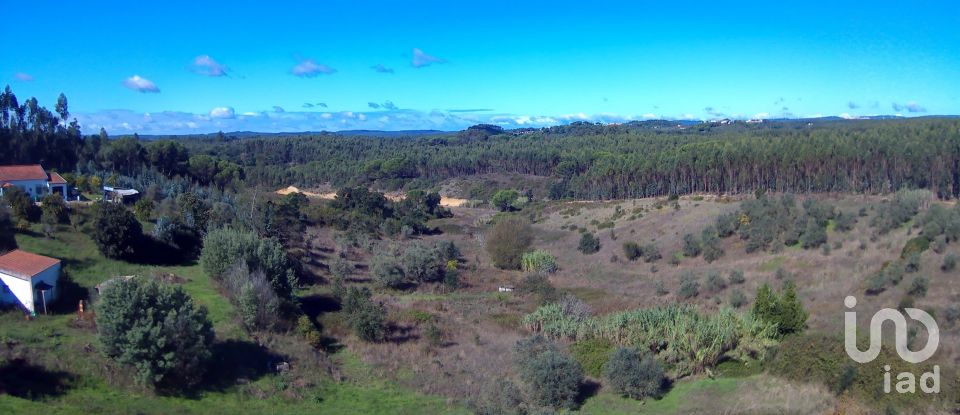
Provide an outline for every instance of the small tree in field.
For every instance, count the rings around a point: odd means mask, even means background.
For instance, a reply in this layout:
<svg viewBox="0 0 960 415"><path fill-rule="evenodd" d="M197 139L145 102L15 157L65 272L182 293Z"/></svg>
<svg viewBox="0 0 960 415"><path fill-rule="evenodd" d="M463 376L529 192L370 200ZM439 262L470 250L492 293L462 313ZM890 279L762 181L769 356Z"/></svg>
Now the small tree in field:
<svg viewBox="0 0 960 415"><path fill-rule="evenodd" d="M528 250L533 238L532 229L528 221L515 217L511 217L502 220L497 223L486 237L485 248L490 255L495 266L502 269L520 269L522 256Z"/></svg>
<svg viewBox="0 0 960 415"><path fill-rule="evenodd" d="M342 308L347 316L347 321L357 336L364 341L375 342L382 340L386 334L386 310L382 303L376 302L372 300L372 293L366 288L350 287L347 291L342 302Z"/></svg>
<svg viewBox="0 0 960 415"><path fill-rule="evenodd" d="M103 289L97 308L96 321L100 343L105 354L121 364L135 368L135 377L139 383L164 388L182 388L194 385L200 381L211 353L210 348L214 339L214 333L205 309L195 307L190 297L179 287L163 285L154 281L145 282L135 279L116 281Z"/></svg>
<svg viewBox="0 0 960 415"><path fill-rule="evenodd" d="M552 343L540 336L536 336L518 342L514 349L515 359L519 369L520 376L527 388L530 397L535 405L570 409L576 406L579 390L584 378L582 369L579 363L570 356L562 352Z"/></svg>
<svg viewBox="0 0 960 415"><path fill-rule="evenodd" d="M511 210L513 204L519 197L519 193L515 190L500 190L495 193L491 199L490 203L503 212Z"/></svg>
<svg viewBox="0 0 960 415"><path fill-rule="evenodd" d="M403 286L407 283L403 270L395 257L387 255L378 255L373 258L371 262L371 272L376 282L385 287L392 288L399 288Z"/></svg>
<svg viewBox="0 0 960 415"><path fill-rule="evenodd" d="M663 393L666 379L663 368L655 358L649 353L644 354L635 348L627 348L621 347L614 352L605 366L605 374L607 379L616 391L624 396L638 400L648 397L659 397Z"/></svg>
<svg viewBox="0 0 960 415"><path fill-rule="evenodd" d="M105 202L101 202L96 205L93 219L91 236L101 253L105 256L111 258L120 258L134 253L135 245L143 235L141 226L132 213L121 204Z"/></svg>
<svg viewBox="0 0 960 415"><path fill-rule="evenodd" d="M643 255L643 251L638 243L633 241L625 241L623 245L624 256L631 261L635 261Z"/></svg>
<svg viewBox="0 0 960 415"><path fill-rule="evenodd" d="M690 234L686 234L683 238L683 246L682 250L684 256L689 257L695 257L700 255L701 251L701 246L700 242L694 235Z"/></svg>
<svg viewBox="0 0 960 415"><path fill-rule="evenodd" d="M153 213L154 207L154 202L151 200L146 198L142 198L134 204L133 210L135 215L139 220L143 221L147 221L151 219Z"/></svg>
<svg viewBox="0 0 960 415"><path fill-rule="evenodd" d="M581 238L578 244L578 250L582 253L586 255L590 255L595 253L599 251L601 247L600 240L591 233L584 233Z"/></svg>

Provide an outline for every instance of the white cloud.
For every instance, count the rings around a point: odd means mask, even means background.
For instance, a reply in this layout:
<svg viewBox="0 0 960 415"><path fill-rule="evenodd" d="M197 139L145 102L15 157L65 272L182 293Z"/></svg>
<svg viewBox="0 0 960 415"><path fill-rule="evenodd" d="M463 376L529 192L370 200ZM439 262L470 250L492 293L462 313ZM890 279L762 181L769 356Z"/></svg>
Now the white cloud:
<svg viewBox="0 0 960 415"><path fill-rule="evenodd" d="M416 68L420 68L434 64L441 64L447 61L444 59L440 58L427 54L418 48L413 48L412 52L412 56L411 65Z"/></svg>
<svg viewBox="0 0 960 415"><path fill-rule="evenodd" d="M212 77L219 77L227 75L228 68L207 55L200 55L195 58L191 69L195 73Z"/></svg>
<svg viewBox="0 0 960 415"><path fill-rule="evenodd" d="M30 82L29 81L34 81L34 77L28 74L21 72L19 72L14 75L17 80Z"/></svg>
<svg viewBox="0 0 960 415"><path fill-rule="evenodd" d="M754 114L753 118L756 119L763 119L770 118L770 114L766 112L759 112L761 113Z"/></svg>
<svg viewBox="0 0 960 415"><path fill-rule="evenodd" d="M315 77L321 74L332 74L336 72L336 70L324 64L318 64L312 59L307 59L303 60L294 66L291 70L292 74L299 77Z"/></svg>
<svg viewBox="0 0 960 415"><path fill-rule="evenodd" d="M658 117L655 114L651 113L647 113L642 115L642 118L649 119L653 119Z"/></svg>
<svg viewBox="0 0 960 415"><path fill-rule="evenodd" d="M159 93L160 91L155 83L145 78L143 78L138 75L133 75L123 81L123 85L128 88L142 93Z"/></svg>
<svg viewBox="0 0 960 415"><path fill-rule="evenodd" d="M231 119L235 118L235 110L231 107L215 107L209 113L210 118L224 119Z"/></svg>

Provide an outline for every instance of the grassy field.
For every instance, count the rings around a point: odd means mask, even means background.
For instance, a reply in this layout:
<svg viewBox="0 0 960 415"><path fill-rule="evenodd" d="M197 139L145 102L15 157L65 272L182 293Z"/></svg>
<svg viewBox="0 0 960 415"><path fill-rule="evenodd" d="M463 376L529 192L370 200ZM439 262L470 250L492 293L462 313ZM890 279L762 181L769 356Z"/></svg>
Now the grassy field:
<svg viewBox="0 0 960 415"><path fill-rule="evenodd" d="M424 395L400 386L390 381L368 376L369 368L346 348L328 357L338 366L343 381L337 382L309 365L310 361L292 356L299 340L282 334L271 339L278 352L298 367L287 374L265 373L241 383L201 390L189 396L160 396L133 385L123 370L116 368L96 351L96 334L90 322L76 321L75 305L70 303L59 314L43 315L29 322L17 311L8 311L0 315L0 392L0 413L72 413L215 414L258 413L319 414L368 413L376 414L465 413L463 408L446 402L444 398ZM93 297L95 285L113 276L132 275L175 274L183 287L198 303L208 308L219 342L248 342L247 336L235 322L232 305L220 294L198 264L164 267L154 267L103 258L85 234L64 227L51 238L45 238L37 233L19 234L16 239L21 249L62 259L64 273L79 286L77 290ZM29 362L25 367L13 366L14 359ZM23 384L26 378L35 379L33 383Z"/></svg>

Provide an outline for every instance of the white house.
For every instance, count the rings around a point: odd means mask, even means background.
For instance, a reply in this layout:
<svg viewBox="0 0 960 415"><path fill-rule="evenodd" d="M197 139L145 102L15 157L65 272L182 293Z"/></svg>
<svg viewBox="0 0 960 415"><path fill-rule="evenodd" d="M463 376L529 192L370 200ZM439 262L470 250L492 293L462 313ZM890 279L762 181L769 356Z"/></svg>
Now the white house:
<svg viewBox="0 0 960 415"><path fill-rule="evenodd" d="M57 297L59 292L58 283L61 265L60 260L35 254L20 250L15 250L0 256L0 304L14 304L31 313L45 313L47 305L51 304Z"/></svg>
<svg viewBox="0 0 960 415"><path fill-rule="evenodd" d="M40 164L33 165L12 165L0 166L0 196L2 196L5 189L13 187L19 187L31 197L35 201L50 193L58 193L66 200L68 196L67 189L67 183L62 176L54 172L47 173Z"/></svg>

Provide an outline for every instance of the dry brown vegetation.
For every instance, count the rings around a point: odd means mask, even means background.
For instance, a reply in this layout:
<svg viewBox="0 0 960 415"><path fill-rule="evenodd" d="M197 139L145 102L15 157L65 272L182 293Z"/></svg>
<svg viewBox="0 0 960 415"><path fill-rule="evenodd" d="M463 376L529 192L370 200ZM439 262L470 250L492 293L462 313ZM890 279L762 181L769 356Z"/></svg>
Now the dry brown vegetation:
<svg viewBox="0 0 960 415"><path fill-rule="evenodd" d="M534 249L545 249L557 257L559 270L549 277L552 284L588 303L596 314L674 303L681 273L692 270L704 286L708 271L719 271L725 280L734 269L744 272L745 283L729 285L716 293L701 288L700 296L690 300L709 312L727 304L732 289L741 289L751 303L757 287L765 282L779 288L787 274L797 283L799 296L810 314L809 330L838 333L842 330L845 295L856 295L862 311L897 306L914 275L925 275L931 282L928 296L916 299L916 306L942 315L946 307L960 301L960 285L956 285L957 271L944 272L939 269L944 255L960 253L958 244L951 244L944 253L924 252L920 273L907 275L899 285L872 297L864 294L866 280L886 262L898 258L903 245L917 232L906 225L884 236L875 236L868 219L875 212L871 207L883 202L882 196L819 195L845 212L856 213L864 207L868 216L860 218L854 230L844 233L828 230L830 253L787 246L778 252L745 253L744 242L735 236L720 240L726 254L710 264L701 257L680 259L678 264L671 264L670 258L681 251L683 234L697 234L720 214L737 210L739 200L712 196L685 196L675 202L660 198L619 201L535 203L516 214L532 219L535 232ZM425 392L463 401L477 396L489 384L514 375L511 366L511 346L528 333L519 326L520 317L536 308L536 299L516 292L498 293L499 286L516 286L523 277L522 271L496 270L484 249L484 236L498 216L492 210L458 207L453 217L432 222L442 233L421 237L427 241L443 239L454 241L463 254L460 269L461 288L452 291L433 284L406 291L378 291L375 298L385 303L390 311L391 333L385 343L363 343L353 337L334 313L318 313L325 332L355 350L380 373ZM859 404L845 398L838 400L821 385L800 384L764 376L749 388L739 388L738 399L713 399L703 404L714 413L857 413ZM368 284L369 251L380 251L390 244L405 245L408 241L372 241L369 250L358 248L342 249L328 229L310 229L307 254L312 272L322 280L328 277L327 264L340 252L353 268L352 283ZM937 359L953 366L960 355L957 328L941 323L942 339ZM663 258L652 263L624 259L622 244L626 241L658 245ZM596 255L582 255L576 248L583 229L600 237L601 249ZM440 329L441 341L431 344L424 332L432 326ZM861 323L866 325L871 313L862 312ZM658 284L669 293L658 293ZM326 292L322 286L313 289L320 293Z"/></svg>

